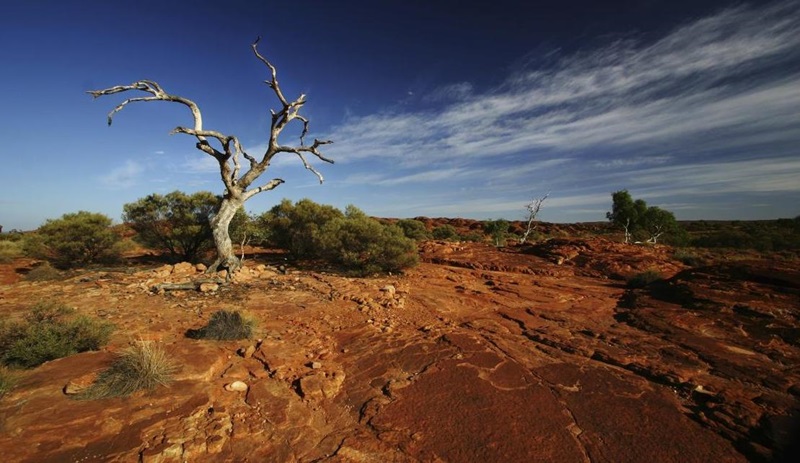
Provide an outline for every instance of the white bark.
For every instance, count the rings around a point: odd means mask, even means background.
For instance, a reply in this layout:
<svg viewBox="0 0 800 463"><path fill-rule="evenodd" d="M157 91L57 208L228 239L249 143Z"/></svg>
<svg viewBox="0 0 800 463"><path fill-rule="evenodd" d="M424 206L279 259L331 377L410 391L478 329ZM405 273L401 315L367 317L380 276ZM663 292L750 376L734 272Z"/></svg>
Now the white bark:
<svg viewBox="0 0 800 463"><path fill-rule="evenodd" d="M537 228L538 224L534 224L544 201L548 198L550 193L549 192L542 197L533 200L525 206L527 210L526 219L527 223L526 230L520 240L520 244L524 244L528 238L529 234Z"/></svg>
<svg viewBox="0 0 800 463"><path fill-rule="evenodd" d="M298 156L304 167L315 175L322 184L324 178L308 161L306 156L311 155L324 162L334 163L319 151L319 147L332 142L315 139L310 146L304 144L310 122L298 113L307 100L303 94L293 101L287 100L278 84L276 68L258 50L259 36L251 46L255 57L266 65L271 76L265 82L279 100L281 107L278 111L271 110L271 121L267 147L260 160L244 151L238 137L203 128L203 121L200 109L192 100L167 93L157 82L142 79L129 85L121 85L89 92L94 98L129 91L142 91L152 96L128 98L114 108L108 115L108 125L112 123L114 115L130 103L144 101L167 101L181 104L189 108L194 121L193 128L178 126L171 133L180 133L193 136L197 139L196 148L215 158L220 166L220 174L225 190L219 211L211 223L218 255L215 263L208 267L210 273L222 267L227 268L229 275L240 267L241 263L234 253L228 227L233 216L246 200L261 192L271 190L285 182L278 177L263 185L250 189L251 185L265 172L276 155L282 153L290 153ZM304 125L297 146L279 144L278 138L287 125L296 119ZM248 162L246 169L242 174L241 157ZM210 145L215 140L218 147Z"/></svg>

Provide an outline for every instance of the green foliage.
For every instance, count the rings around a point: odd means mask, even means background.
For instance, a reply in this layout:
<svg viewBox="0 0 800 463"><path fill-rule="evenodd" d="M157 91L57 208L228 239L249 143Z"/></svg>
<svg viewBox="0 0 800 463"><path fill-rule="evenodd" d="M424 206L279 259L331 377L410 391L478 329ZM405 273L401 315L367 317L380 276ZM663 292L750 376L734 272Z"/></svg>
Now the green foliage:
<svg viewBox="0 0 800 463"><path fill-rule="evenodd" d="M48 361L86 351L98 349L107 343L113 330L112 324L81 316L75 316L72 309L56 303L39 303L24 318L24 323L16 322L0 321L0 358L3 364L16 367L31 368Z"/></svg>
<svg viewBox="0 0 800 463"><path fill-rule="evenodd" d="M404 235L403 229L396 225L384 224L368 216L354 206L348 206L345 213L331 206L317 204L310 200L304 199L293 204L289 200L285 200L257 219L259 225L268 228L268 240L272 245L289 250L295 257L326 260L356 274L364 275L373 273L398 271L414 265L418 262L415 242Z"/></svg>
<svg viewBox="0 0 800 463"><path fill-rule="evenodd" d="M708 248L718 248L751 249L763 252L800 250L800 217L792 219L780 219L773 221L765 221L714 223L692 223L693 234L700 235L695 237L690 241L692 246Z"/></svg>
<svg viewBox="0 0 800 463"><path fill-rule="evenodd" d="M499 219L497 220L492 220L484 222L484 231L491 236L495 246L498 247L504 247L510 225L509 222L503 219Z"/></svg>
<svg viewBox="0 0 800 463"><path fill-rule="evenodd" d="M253 324L252 320L246 319L237 311L232 312L224 310L213 312L207 325L198 329L188 329L185 336L194 339L227 340L248 339L252 333Z"/></svg>
<svg viewBox="0 0 800 463"><path fill-rule="evenodd" d="M685 234L680 234L680 228L672 212L653 206L648 207L646 202L640 198L634 201L627 189L612 193L612 211L606 213L607 219L615 225L625 231L625 242L629 241L631 236L636 236L655 244L660 237L673 235L677 238L685 238Z"/></svg>
<svg viewBox="0 0 800 463"><path fill-rule="evenodd" d="M24 252L30 256L47 260L60 268L70 268L82 266L88 264L113 261L120 257L121 250L120 245L121 237L110 228L112 220L103 214L80 211L81 212L64 214L60 219L49 219L33 234L26 235L23 246Z"/></svg>
<svg viewBox="0 0 800 463"><path fill-rule="evenodd" d="M16 377L6 368L0 365L0 399L15 386L16 382Z"/></svg>
<svg viewBox="0 0 800 463"><path fill-rule="evenodd" d="M202 191L188 195L180 191L175 191L165 195L153 194L123 206L123 218L137 234L135 238L140 244L155 249L167 251L173 260L181 260L195 262L206 252L213 248L214 244L210 221L218 209L221 199L209 191Z"/></svg>
<svg viewBox="0 0 800 463"><path fill-rule="evenodd" d="M244 247L248 245L263 245L267 237L267 230L260 226L256 218L248 215L243 207L237 210L229 225L229 234L234 246L239 246L241 258L244 259Z"/></svg>
<svg viewBox="0 0 800 463"><path fill-rule="evenodd" d="M685 250L679 250L674 253L672 257L676 260L681 262L686 265L693 267L701 266L705 264L705 261L700 257L696 255Z"/></svg>
<svg viewBox="0 0 800 463"><path fill-rule="evenodd" d="M294 204L289 199L285 199L278 205L274 206L271 210L259 217L258 222L268 230L268 242L279 248L288 250L294 255L301 258L312 258L319 257L319 253L315 246L315 242L319 237L320 230L328 222L334 219L343 217L342 212L331 206L318 204L308 199L303 199Z"/></svg>
<svg viewBox="0 0 800 463"><path fill-rule="evenodd" d="M456 228L449 224L445 224L432 229L432 237L437 240L447 240L456 241L460 240L460 236Z"/></svg>
<svg viewBox="0 0 800 463"><path fill-rule="evenodd" d="M417 264L418 260L415 242L405 236L401 228L394 225L384 225L368 216L353 206L348 206L345 216L331 220L322 227L316 243L323 257L359 275L366 275L381 272L397 272Z"/></svg>
<svg viewBox="0 0 800 463"><path fill-rule="evenodd" d="M8 263L12 262L16 258L23 256L23 249L21 241L5 240L0 240L0 263Z"/></svg>
<svg viewBox="0 0 800 463"><path fill-rule="evenodd" d="M423 241L431 238L431 234L427 230L424 223L418 220L412 219L401 219L395 224L402 229L404 236L415 241Z"/></svg>
<svg viewBox="0 0 800 463"><path fill-rule="evenodd" d="M643 288L649 285L654 282L662 279L663 277L659 271L651 269L637 274L633 276L627 280L627 286L630 288Z"/></svg>
<svg viewBox="0 0 800 463"><path fill-rule="evenodd" d="M459 236L460 241L475 242L483 242L484 240L484 235L478 232L468 232L468 233L460 235L460 238Z"/></svg>
<svg viewBox="0 0 800 463"><path fill-rule="evenodd" d="M151 390L161 385L165 385L169 383L176 368L175 364L171 361L165 351L151 341L138 341L133 345L120 353L110 367L100 373L93 384L75 397L79 399L95 399L127 396L139 390Z"/></svg>

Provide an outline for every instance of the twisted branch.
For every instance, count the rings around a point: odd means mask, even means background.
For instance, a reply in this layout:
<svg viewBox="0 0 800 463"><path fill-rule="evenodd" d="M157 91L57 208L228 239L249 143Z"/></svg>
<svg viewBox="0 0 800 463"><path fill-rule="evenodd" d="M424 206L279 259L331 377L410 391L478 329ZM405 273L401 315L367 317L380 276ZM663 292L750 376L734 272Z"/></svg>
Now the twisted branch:
<svg viewBox="0 0 800 463"><path fill-rule="evenodd" d="M263 82L272 90L282 106L279 111L271 110L271 120L268 146L260 161L245 152L237 137L212 130L203 129L202 115L198 106L192 100L167 93L158 83L148 80L140 80L128 85L118 85L105 89L86 92L97 98L102 96L136 90L148 93L152 96L128 98L112 109L107 118L108 126L112 124L114 116L131 102L166 101L182 104L190 108L194 121L194 128L179 126L172 130L170 134L181 133L193 136L198 140L196 148L213 157L219 162L222 180L229 194L241 195L246 199L260 192L273 189L285 181L281 179L275 179L253 190L246 190L268 167L272 158L279 153L293 153L299 157L305 168L313 173L322 184L323 176L306 160L306 154L310 153L321 161L333 164L334 161L324 156L319 150L321 146L332 142L315 140L311 146L305 146L305 137L308 133L309 121L298 113L306 101L306 96L301 94L293 101L286 100L277 78L277 71L274 65L259 52L257 47L260 36L250 45L256 58L267 66L271 77ZM279 144L278 137L286 126L294 120L298 120L303 124L299 146L287 146ZM249 163L249 169L240 177L241 166L239 158L241 154ZM209 139L216 139L221 144L221 150L210 145Z"/></svg>

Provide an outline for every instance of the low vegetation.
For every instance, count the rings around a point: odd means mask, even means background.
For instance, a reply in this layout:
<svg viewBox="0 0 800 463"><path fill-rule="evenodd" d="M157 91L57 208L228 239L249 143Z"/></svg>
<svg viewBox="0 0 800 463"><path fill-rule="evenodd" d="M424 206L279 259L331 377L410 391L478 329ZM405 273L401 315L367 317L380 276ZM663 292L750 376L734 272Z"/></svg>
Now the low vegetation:
<svg viewBox="0 0 800 463"><path fill-rule="evenodd" d="M656 270L651 269L646 271L638 273L633 276L627 280L627 287L634 289L643 288L659 280L663 279L662 274Z"/></svg>
<svg viewBox="0 0 800 463"><path fill-rule="evenodd" d="M415 241L423 241L431 238L431 233L426 228L424 223L418 220L412 219L400 219L396 224L403 232L404 236Z"/></svg>
<svg viewBox="0 0 800 463"><path fill-rule="evenodd" d="M10 263L15 259L23 255L23 250L21 241L4 240L0 240L0 263Z"/></svg>
<svg viewBox="0 0 800 463"><path fill-rule="evenodd" d="M782 219L765 221L729 221L725 222L703 221L690 222L687 226L692 237L690 244L695 247L712 248L747 249L764 252L783 251L800 251L800 216L793 219L786 218Z"/></svg>
<svg viewBox="0 0 800 463"><path fill-rule="evenodd" d="M394 224L384 224L370 217L354 206L348 206L345 213L331 206L318 204L308 199L303 199L294 204L285 200L257 219L263 228L269 231L265 243L290 251L297 258L325 260L354 275L366 275L384 272L398 272L416 265L419 261L415 240L406 236L404 229L420 231L416 225L409 225L406 229Z"/></svg>
<svg viewBox="0 0 800 463"><path fill-rule="evenodd" d="M95 399L127 396L140 390L152 390L159 386L168 384L171 380L176 367L164 350L152 341L145 341L141 340L121 352L110 366L99 374L94 383L75 397L79 399Z"/></svg>
<svg viewBox="0 0 800 463"><path fill-rule="evenodd" d="M685 249L679 249L674 253L672 257L676 260L688 266L695 267L704 265L705 261L700 257L693 253L692 253Z"/></svg>
<svg viewBox="0 0 800 463"><path fill-rule="evenodd" d="M221 198L208 191L202 191L191 194L187 194L180 191L174 191L165 195L152 194L123 206L123 219L136 233L135 240L144 246L167 252L171 260L195 262L207 252L214 248L214 244L210 222L219 207Z"/></svg>
<svg viewBox="0 0 800 463"><path fill-rule="evenodd" d="M185 336L192 339L221 340L234 340L251 338L253 326L253 321L244 317L237 311L232 311L221 310L212 313L208 323L204 327L197 329L188 329Z"/></svg>
<svg viewBox="0 0 800 463"><path fill-rule="evenodd" d="M0 366L0 399L8 392L13 388L16 382L13 373L6 368L7 367Z"/></svg>
<svg viewBox="0 0 800 463"><path fill-rule="evenodd" d="M27 281L49 281L60 280L64 277L65 273L55 268L48 262L44 262L34 267L30 271L26 273L24 279Z"/></svg>
<svg viewBox="0 0 800 463"><path fill-rule="evenodd" d="M76 316L73 309L57 303L39 303L24 318L22 322L0 320L0 362L6 366L26 368L32 368L48 361L86 351L97 350L108 342L113 329L111 324L84 316Z"/></svg>
<svg viewBox="0 0 800 463"><path fill-rule="evenodd" d="M46 260L50 262L55 266L62 269L80 267L92 264L113 262L119 258L123 250L120 236L111 229L112 220L103 214L80 211L76 213L64 214L61 218L48 220L34 233L26 235L23 241L23 251L29 256Z"/></svg>
<svg viewBox="0 0 800 463"><path fill-rule="evenodd" d="M493 243L496 247L505 247L507 237L509 231L510 223L502 218L497 220L492 220L484 222L484 231L491 236Z"/></svg>

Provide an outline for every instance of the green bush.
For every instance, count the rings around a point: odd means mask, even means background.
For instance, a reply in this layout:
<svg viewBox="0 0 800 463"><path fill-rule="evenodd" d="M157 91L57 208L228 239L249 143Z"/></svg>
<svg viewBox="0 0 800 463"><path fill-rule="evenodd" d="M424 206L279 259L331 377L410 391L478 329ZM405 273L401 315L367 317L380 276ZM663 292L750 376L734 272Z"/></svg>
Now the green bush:
<svg viewBox="0 0 800 463"><path fill-rule="evenodd" d="M510 224L509 222L503 219L499 219L497 220L492 220L484 222L483 226L485 233L491 236L493 242L496 247L503 247L505 246Z"/></svg>
<svg viewBox="0 0 800 463"><path fill-rule="evenodd" d="M424 223L418 220L412 219L401 219L396 224L403 232L405 237L418 241L422 241L430 239L431 235L427 230Z"/></svg>
<svg viewBox="0 0 800 463"><path fill-rule="evenodd" d="M138 341L133 345L120 353L110 367L100 373L94 383L76 396L77 399L95 399L127 396L139 390L151 390L160 385L165 385L169 383L176 368L175 364L170 360L164 350L151 341Z"/></svg>
<svg viewBox="0 0 800 463"><path fill-rule="evenodd" d="M705 264L704 260L700 257L685 250L679 250L674 253L672 257L676 260L681 262L686 265L693 267L701 266Z"/></svg>
<svg viewBox="0 0 800 463"><path fill-rule="evenodd" d="M434 239L439 240L449 240L456 241L460 239L460 236L456 228L449 224L445 224L435 228L432 231L432 235Z"/></svg>
<svg viewBox="0 0 800 463"><path fill-rule="evenodd" d="M663 277L660 272L651 269L637 274L633 276L627 280L627 286L630 288L643 288L649 285L654 282L662 279Z"/></svg>
<svg viewBox="0 0 800 463"><path fill-rule="evenodd" d="M268 230L270 244L289 250L297 258L323 259L355 274L364 275L380 272L395 272L417 264L418 258L414 241L406 236L399 225L384 224L368 216L354 206L348 206L345 213L331 206L319 205L306 198L294 204L286 199L256 220ZM405 224L409 230L419 231L418 225L414 225L408 220Z"/></svg>
<svg viewBox="0 0 800 463"><path fill-rule="evenodd" d="M210 221L218 209L221 199L210 192L202 191L189 195L180 191L175 191L165 195L153 194L123 206L123 219L136 233L135 240L144 246L168 252L173 261L182 260L194 262L206 252L212 249L214 244Z"/></svg>
<svg viewBox="0 0 800 463"><path fill-rule="evenodd" d="M257 219L261 226L268 230L267 241L276 247L290 251L295 256L301 258L317 258L322 256L316 246L320 231L325 224L334 219L343 217L342 212L331 206L318 204L308 199L303 199L293 204L289 199L284 199L280 204L275 206Z"/></svg>
<svg viewBox="0 0 800 463"><path fill-rule="evenodd" d="M23 250L21 242L17 241L7 240L0 240L0 263L8 263L12 262L16 258L23 256Z"/></svg>
<svg viewBox="0 0 800 463"><path fill-rule="evenodd" d="M6 368L0 365L0 399L9 391L15 386L16 380L12 373Z"/></svg>
<svg viewBox="0 0 800 463"><path fill-rule="evenodd" d="M72 268L94 263L109 262L118 259L121 253L119 245L121 237L111 229L112 220L103 214L80 211L81 212L64 214L60 219L49 219L34 233L25 236L23 247L24 252L30 256L47 260L57 267L62 268Z"/></svg>
<svg viewBox="0 0 800 463"><path fill-rule="evenodd" d="M405 236L401 228L394 225L384 225L368 216L353 206L348 206L345 216L331 220L322 227L316 241L318 248L326 260L340 265L358 275L366 275L382 272L397 272L418 264L418 256L415 242Z"/></svg>
<svg viewBox="0 0 800 463"><path fill-rule="evenodd" d="M227 340L247 339L252 336L253 321L245 318L237 311L232 312L224 310L213 312L207 325L199 329L188 329L185 336L192 339Z"/></svg>
<svg viewBox="0 0 800 463"><path fill-rule="evenodd" d="M86 351L98 349L107 343L113 330L113 325L83 316L74 316L74 310L57 303L39 303L24 318L24 322L9 322L5 320L0 321L0 358L3 364L16 367L31 368L48 361Z"/></svg>

